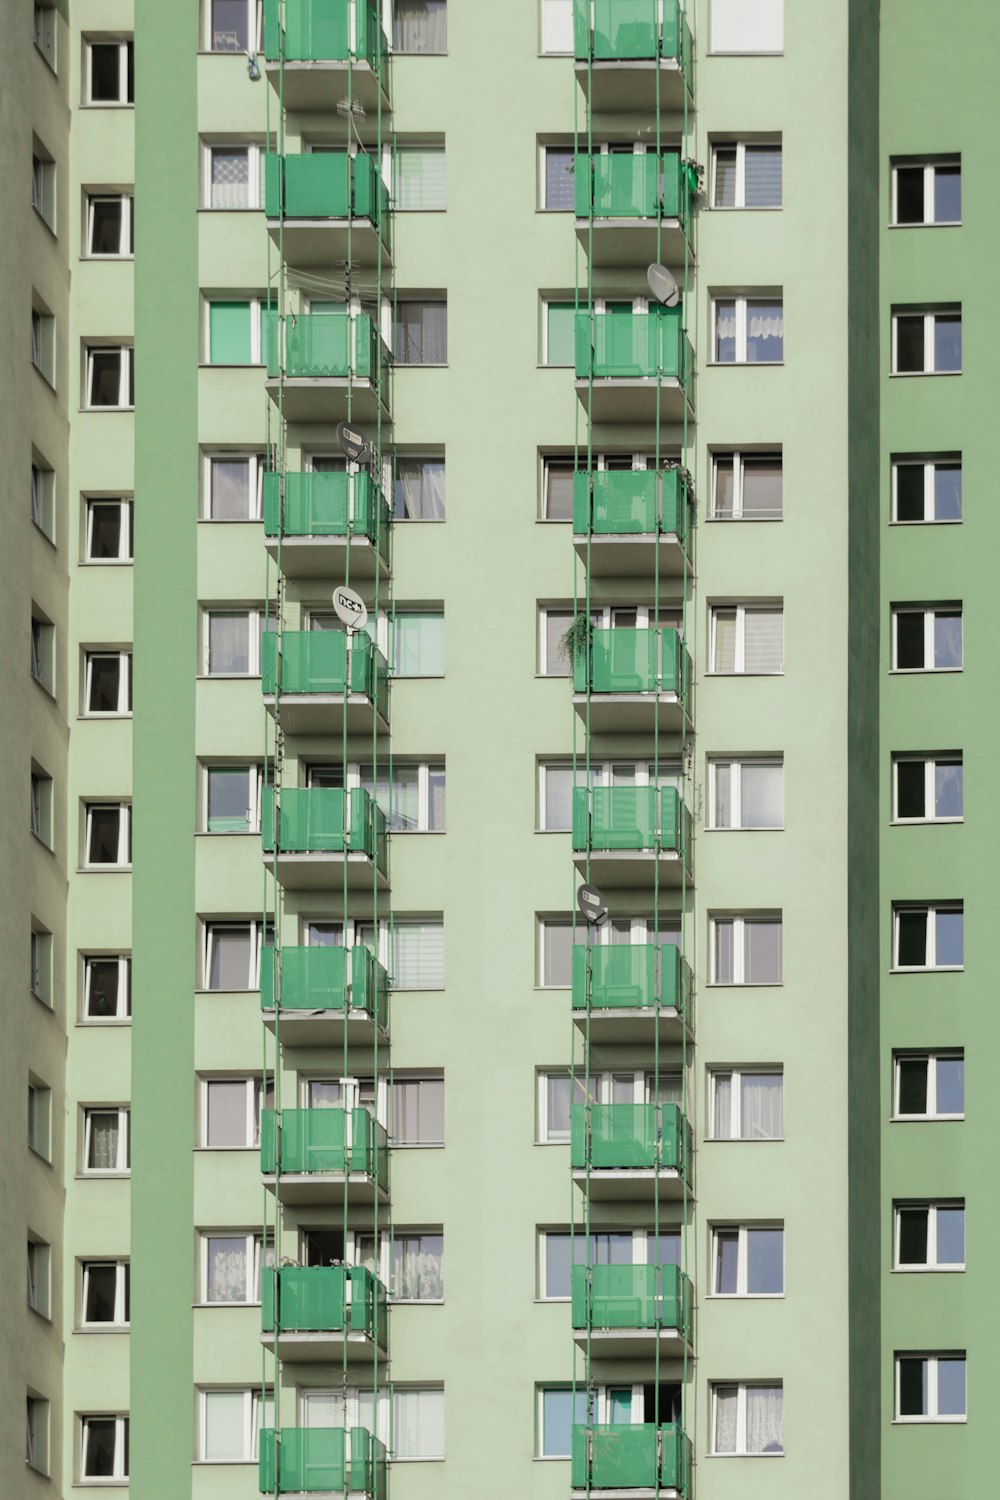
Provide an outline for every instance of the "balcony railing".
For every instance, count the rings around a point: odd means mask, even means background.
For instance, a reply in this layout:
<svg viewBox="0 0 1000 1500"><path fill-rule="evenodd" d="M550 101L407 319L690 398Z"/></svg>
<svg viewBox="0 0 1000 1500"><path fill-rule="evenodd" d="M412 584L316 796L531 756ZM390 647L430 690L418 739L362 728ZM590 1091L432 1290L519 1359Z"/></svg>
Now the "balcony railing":
<svg viewBox="0 0 1000 1500"><path fill-rule="evenodd" d="M282 57L287 61L366 61L376 70L384 72L387 59L387 44L379 19L378 8L368 0L283 0L264 0L264 50L267 61L276 61ZM282 8L284 12L284 30L280 25Z"/></svg>
<svg viewBox="0 0 1000 1500"><path fill-rule="evenodd" d="M617 1104L579 1104L573 1106L571 1118L571 1165L575 1169L615 1170L656 1169L674 1171L689 1181L691 1156L691 1129L678 1104Z"/></svg>
<svg viewBox="0 0 1000 1500"><path fill-rule="evenodd" d="M690 700L691 662L677 631L671 628L655 629L616 628L591 630L588 653L577 653L574 658L574 691L601 693L671 693L683 701Z"/></svg>
<svg viewBox="0 0 1000 1500"><path fill-rule="evenodd" d="M386 250L390 247L391 212L390 195L373 158L363 153L351 157L345 152L318 152L282 156L269 152L265 158L265 213L270 220L282 216L292 219L346 219L368 220L379 228Z"/></svg>
<svg viewBox="0 0 1000 1500"><path fill-rule="evenodd" d="M658 156L654 153L639 154L576 155L574 161L575 214L578 218L648 219L667 218L687 221L691 192L691 179L675 152Z"/></svg>
<svg viewBox="0 0 1000 1500"><path fill-rule="evenodd" d="M676 60L688 72L691 58L691 36L677 0L574 0L574 26L575 54L578 61L629 61L664 59Z"/></svg>
<svg viewBox="0 0 1000 1500"><path fill-rule="evenodd" d="M683 546L687 547L690 531L690 499L686 483L678 469L659 470L650 469L579 472L574 475L574 495L573 508L574 532L579 535L612 536L638 536L675 535Z"/></svg>
<svg viewBox="0 0 1000 1500"><path fill-rule="evenodd" d="M360 787L348 790L336 788L284 788L264 800L262 806L262 842L264 852L365 854L373 861L381 874L387 873L387 833L385 817L368 792Z"/></svg>
<svg viewBox="0 0 1000 1500"><path fill-rule="evenodd" d="M264 695L287 694L352 694L369 699L383 718L388 716L389 673L387 661L368 636L362 633L349 637L344 630L313 630L305 631L266 632L262 639L262 686Z"/></svg>
<svg viewBox="0 0 1000 1500"><path fill-rule="evenodd" d="M269 537L338 537L346 539L365 539L373 544L384 561L388 563L392 512L381 491L367 472L291 472L283 474L284 498L282 507L282 474L269 470L263 477L263 506L265 535Z"/></svg>
<svg viewBox="0 0 1000 1500"><path fill-rule="evenodd" d="M575 331L576 375L578 379L659 379L675 381L686 391L694 367L692 347L682 330L679 308L663 308L646 313L619 312L577 313Z"/></svg>
<svg viewBox="0 0 1000 1500"><path fill-rule="evenodd" d="M691 1491L692 1450L690 1440L679 1426L605 1424L588 1426L574 1426L572 1441L572 1486L578 1489L668 1489L687 1497Z"/></svg>
<svg viewBox="0 0 1000 1500"><path fill-rule="evenodd" d="M572 1269L572 1316L574 1329L617 1330L626 1329L675 1330L685 1339L689 1339L692 1323L693 1296L691 1282L676 1264L660 1265L575 1265Z"/></svg>
<svg viewBox="0 0 1000 1500"><path fill-rule="evenodd" d="M574 1010L593 1010L669 1008L675 1011L683 1018L689 1015L693 980L690 968L676 947L671 944L615 944L597 946L575 945L572 958L572 1002Z"/></svg>
<svg viewBox="0 0 1000 1500"><path fill-rule="evenodd" d="M388 378L390 354L369 314L352 314L341 308L332 311L282 315L272 310L266 316L267 375L274 380L282 373L288 378L368 380L383 390Z"/></svg>
<svg viewBox="0 0 1000 1500"><path fill-rule="evenodd" d="M367 947L302 946L281 948L266 947L262 950L260 986L262 1010L273 1010L278 1004L281 1010L310 1011L363 1012L384 1030L388 1019L388 975Z"/></svg>
<svg viewBox="0 0 1000 1500"><path fill-rule="evenodd" d="M362 1492L373 1500L382 1500L386 1493L386 1451L384 1445L365 1428L284 1428L262 1429L259 1440L259 1490L265 1494L288 1493Z"/></svg>
<svg viewBox="0 0 1000 1500"><path fill-rule="evenodd" d="M377 1179L384 1189L388 1184L388 1146L385 1128L364 1108L327 1107L262 1111L261 1124L261 1169L264 1174L358 1174Z"/></svg>
<svg viewBox="0 0 1000 1500"><path fill-rule="evenodd" d="M364 1337L384 1348L387 1335L387 1296L385 1287L372 1272L363 1267L325 1266L309 1267L284 1266L265 1268L262 1280L262 1328L265 1333L332 1332Z"/></svg>
<svg viewBox="0 0 1000 1500"><path fill-rule="evenodd" d="M578 787L573 788L572 837L574 851L642 850L676 853L688 864L691 847L691 819L679 793L673 788L643 787Z"/></svg>

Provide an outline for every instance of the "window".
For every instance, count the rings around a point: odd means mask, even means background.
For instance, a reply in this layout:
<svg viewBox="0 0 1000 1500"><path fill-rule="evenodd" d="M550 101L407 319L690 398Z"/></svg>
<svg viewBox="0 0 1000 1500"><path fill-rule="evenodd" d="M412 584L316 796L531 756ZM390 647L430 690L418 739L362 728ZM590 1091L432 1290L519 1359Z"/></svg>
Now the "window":
<svg viewBox="0 0 1000 1500"><path fill-rule="evenodd" d="M779 53L783 52L783 0L711 0L710 19L711 51L715 53L739 53L744 54Z"/></svg>
<svg viewBox="0 0 1000 1500"><path fill-rule="evenodd" d="M446 185L445 150L443 145L415 145L397 146L394 163L394 195L393 208L398 212L423 211L443 211L446 207Z"/></svg>
<svg viewBox="0 0 1000 1500"><path fill-rule="evenodd" d="M681 1265L681 1237L679 1229L665 1229L657 1236L653 1230L613 1230L590 1234L589 1238L582 1228L574 1231L540 1231L539 1236L539 1296L541 1300L570 1299L572 1287L571 1265Z"/></svg>
<svg viewBox="0 0 1000 1500"><path fill-rule="evenodd" d="M893 954L895 970L920 969L962 968L964 952L964 914L961 902L948 905L895 905L893 909L894 943Z"/></svg>
<svg viewBox="0 0 1000 1500"><path fill-rule="evenodd" d="M575 206L574 174L575 153L572 145L541 146L540 201L544 210L574 211Z"/></svg>
<svg viewBox="0 0 1000 1500"><path fill-rule="evenodd" d="M539 675L547 676L568 677L572 675L571 663L566 638L575 620L572 609L543 607L539 609L538 634L539 656ZM592 623L600 623L601 617L599 612L592 619Z"/></svg>
<svg viewBox="0 0 1000 1500"><path fill-rule="evenodd" d="M713 458L712 518L718 520L781 520L783 512L783 474L781 453L733 453L716 453Z"/></svg>
<svg viewBox="0 0 1000 1500"><path fill-rule="evenodd" d="M896 523L945 523L962 521L962 466L960 454L948 458L928 459L894 458L892 465L892 520Z"/></svg>
<svg viewBox="0 0 1000 1500"><path fill-rule="evenodd" d="M964 1201L945 1203L897 1203L894 1208L894 1269L899 1270L932 1270L953 1271L965 1269L965 1214Z"/></svg>
<svg viewBox="0 0 1000 1500"><path fill-rule="evenodd" d="M210 1149L249 1149L259 1145L260 1112L265 1091L261 1078L202 1079L201 1122L201 1146ZM273 1085L267 1089L267 1107L273 1106Z"/></svg>
<svg viewBox="0 0 1000 1500"><path fill-rule="evenodd" d="M91 258L127 258L134 256L133 231L133 198L131 194L115 193L91 193L86 197L86 253Z"/></svg>
<svg viewBox="0 0 1000 1500"><path fill-rule="evenodd" d="M892 316L892 374L960 373L962 365L962 324L960 307L951 307L933 311L925 311L917 309L895 309Z"/></svg>
<svg viewBox="0 0 1000 1500"><path fill-rule="evenodd" d="M950 225L961 223L961 168L960 157L932 163L915 163L899 160L892 164L892 223L897 226Z"/></svg>
<svg viewBox="0 0 1000 1500"><path fill-rule="evenodd" d="M226 766L206 766L206 828L209 833L255 833L260 831L260 810L263 785L263 767L259 765Z"/></svg>
<svg viewBox="0 0 1000 1500"><path fill-rule="evenodd" d="M575 367L575 324L576 306L574 301L542 299L542 330L543 338L541 363L546 366Z"/></svg>
<svg viewBox="0 0 1000 1500"><path fill-rule="evenodd" d="M782 979L782 923L780 915L753 915L711 916L710 923L712 946L712 983L718 985L755 984L780 984Z"/></svg>
<svg viewBox="0 0 1000 1500"><path fill-rule="evenodd" d="M85 808L85 856L84 863L86 867L111 867L126 868L131 866L131 805L127 803L104 804L86 803Z"/></svg>
<svg viewBox="0 0 1000 1500"><path fill-rule="evenodd" d="M571 982L571 974L573 939L573 926L570 918L540 918L539 923L539 985L543 987L568 988Z"/></svg>
<svg viewBox="0 0 1000 1500"><path fill-rule="evenodd" d="M30 778L30 822L31 832L47 847L51 849L53 841L53 780L40 769L32 771Z"/></svg>
<svg viewBox="0 0 1000 1500"><path fill-rule="evenodd" d="M391 1295L394 1302L443 1300L443 1236L441 1230L413 1231L398 1228L394 1231L392 1248Z"/></svg>
<svg viewBox="0 0 1000 1500"><path fill-rule="evenodd" d="M784 825L783 762L781 757L773 759L716 760L710 761L710 787L709 826L713 829L781 829Z"/></svg>
<svg viewBox="0 0 1000 1500"><path fill-rule="evenodd" d="M56 64L56 39L57 11L54 3L50 4L47 0L34 0L34 44L50 68L55 72Z"/></svg>
<svg viewBox="0 0 1000 1500"><path fill-rule="evenodd" d="M391 622L391 644L390 659L392 674L396 677L439 677L444 675L444 612L439 610L405 610L394 613Z"/></svg>
<svg viewBox="0 0 1000 1500"><path fill-rule="evenodd" d="M777 674L783 672L783 608L781 604L764 605L737 604L710 607L711 669L713 673L757 675Z"/></svg>
<svg viewBox="0 0 1000 1500"><path fill-rule="evenodd" d="M82 1261L81 1266L82 1277L80 1322L82 1327L107 1326L126 1327L130 1320L130 1269L128 1261L120 1260Z"/></svg>
<svg viewBox="0 0 1000 1500"><path fill-rule="evenodd" d="M411 763L394 761L390 782L388 768L379 768L377 781L372 763L362 763L359 767L360 786L373 795L387 819L392 832L445 832L446 779L444 763Z"/></svg>
<svg viewBox="0 0 1000 1500"><path fill-rule="evenodd" d="M448 360L447 351L447 303L444 299L424 300L399 299L396 304L394 326L393 355L397 365L446 365Z"/></svg>
<svg viewBox="0 0 1000 1500"><path fill-rule="evenodd" d="M570 1387L543 1387L538 1389L538 1410L536 1440L537 1456L543 1458L568 1458L571 1454L573 1426L585 1424L587 1420L587 1390L579 1386L575 1392Z"/></svg>
<svg viewBox="0 0 1000 1500"><path fill-rule="evenodd" d="M392 1084L392 1127L390 1132L393 1145L423 1146L444 1144L444 1078L410 1078L401 1080L397 1078Z"/></svg>
<svg viewBox="0 0 1000 1500"><path fill-rule="evenodd" d="M395 1460L414 1459L442 1459L445 1455L445 1432L444 1393L442 1389L412 1389L396 1385L393 1389L392 1456Z"/></svg>
<svg viewBox="0 0 1000 1500"><path fill-rule="evenodd" d="M31 316L31 361L38 372L51 386L55 385L55 321L53 316L42 308L33 308Z"/></svg>
<svg viewBox="0 0 1000 1500"><path fill-rule="evenodd" d="M257 297L236 300L206 300L207 318L207 363L214 365L242 366L260 364L264 361L262 330L267 308L265 300Z"/></svg>
<svg viewBox="0 0 1000 1500"><path fill-rule="evenodd" d="M55 206L56 200L55 163L36 138L32 158L32 180L31 197L32 205L50 229L55 229Z"/></svg>
<svg viewBox="0 0 1000 1500"><path fill-rule="evenodd" d="M393 480L394 521L445 521L445 463L443 457L396 456Z"/></svg>
<svg viewBox="0 0 1000 1500"><path fill-rule="evenodd" d="M237 610L206 610L205 615L206 674L217 676L259 676L261 671L260 658L261 637L264 629L275 629L275 609L252 608Z"/></svg>
<svg viewBox="0 0 1000 1500"><path fill-rule="evenodd" d="M782 147L780 143L749 142L715 143L712 153L712 208L780 208L782 204Z"/></svg>
<svg viewBox="0 0 1000 1500"><path fill-rule="evenodd" d="M781 363L783 359L783 304L781 298L768 298L754 294L729 297L715 297L712 302L714 325L713 358L716 363Z"/></svg>
<svg viewBox="0 0 1000 1500"><path fill-rule="evenodd" d="M432 55L447 53L447 12L445 0L394 0L393 11L393 50L400 53Z"/></svg>
<svg viewBox="0 0 1000 1500"><path fill-rule="evenodd" d="M893 817L895 822L961 821L963 817L963 759L960 751L943 755L925 756L897 755L893 757Z"/></svg>
<svg viewBox="0 0 1000 1500"><path fill-rule="evenodd" d="M132 653L128 651L87 651L85 655L85 715L89 717L126 716L132 714Z"/></svg>
<svg viewBox="0 0 1000 1500"><path fill-rule="evenodd" d="M129 1472L129 1419L127 1415L102 1415L84 1415L80 1416L81 1479L127 1479Z"/></svg>
<svg viewBox="0 0 1000 1500"><path fill-rule="evenodd" d="M43 1003L52 1006L52 934L43 930L33 928L30 935L30 984L32 994Z"/></svg>
<svg viewBox="0 0 1000 1500"><path fill-rule="evenodd" d="M134 104L134 69L133 42L124 40L85 41L84 103L90 105L112 105L125 106Z"/></svg>
<svg viewBox="0 0 1000 1500"><path fill-rule="evenodd" d="M572 1076L567 1071L539 1072L538 1079L538 1106L537 1136L539 1144L563 1144L570 1141L571 1111L573 1104L587 1104L588 1096L584 1075L580 1071ZM591 1100L596 1099L598 1081L591 1075ZM627 1076L627 1085L631 1102L633 1077L630 1072Z"/></svg>
<svg viewBox="0 0 1000 1500"><path fill-rule="evenodd" d="M784 1293L783 1266L783 1228L779 1226L743 1226L718 1227L713 1230L712 1243L713 1268L712 1289L714 1296L776 1296Z"/></svg>
<svg viewBox="0 0 1000 1500"><path fill-rule="evenodd" d="M25 1456L27 1465L45 1476L49 1473L49 1402L44 1398L28 1394L26 1398L26 1445Z"/></svg>
<svg viewBox="0 0 1000 1500"><path fill-rule="evenodd" d="M50 1160L51 1131L51 1090L43 1084L36 1082L28 1085L27 1130L27 1142L30 1149L45 1160Z"/></svg>
<svg viewBox="0 0 1000 1500"><path fill-rule="evenodd" d="M892 606L892 671L960 671L963 664L963 621L961 604L923 607L904 605Z"/></svg>
<svg viewBox="0 0 1000 1500"><path fill-rule="evenodd" d="M539 767L538 826L540 831L570 831L572 822L572 793L574 785L574 772L572 762L540 762ZM585 781L585 766L582 775Z"/></svg>
<svg viewBox="0 0 1000 1500"><path fill-rule="evenodd" d="M541 0L541 25L540 50L543 55L572 55L574 51L573 8L573 0Z"/></svg>
<svg viewBox="0 0 1000 1500"><path fill-rule="evenodd" d="M261 203L262 151L257 143L208 145L205 151L204 207L217 210L260 209Z"/></svg>
<svg viewBox="0 0 1000 1500"><path fill-rule="evenodd" d="M712 1455L779 1455L783 1453L783 1388L781 1384L716 1384L712 1386Z"/></svg>
<svg viewBox="0 0 1000 1500"><path fill-rule="evenodd" d="M129 499L102 499L85 499L85 516L86 526L84 558L86 562L103 564L130 563L133 557L132 536L132 518L133 502Z"/></svg>
<svg viewBox="0 0 1000 1500"><path fill-rule="evenodd" d="M30 665L31 677L50 693L54 695L54 655L55 633L53 625L33 606L31 622L31 648Z"/></svg>
<svg viewBox="0 0 1000 1500"><path fill-rule="evenodd" d="M391 944L392 983L395 990L424 990L444 988L444 928L442 919L397 919L392 924Z"/></svg>
<svg viewBox="0 0 1000 1500"><path fill-rule="evenodd" d="M274 1263L273 1245L268 1241L266 1256L262 1237L258 1232L239 1233L224 1230L203 1232L200 1237L201 1253L201 1300L208 1305L256 1304L260 1302L262 1265Z"/></svg>
<svg viewBox="0 0 1000 1500"><path fill-rule="evenodd" d="M902 1422L941 1422L966 1420L966 1355L962 1352L936 1355L910 1354L897 1354L895 1364L895 1389L896 1393L895 1420Z"/></svg>
<svg viewBox="0 0 1000 1500"><path fill-rule="evenodd" d="M258 1452L258 1436L261 1428L274 1426L273 1397L263 1398L257 1390L206 1390L201 1392L201 1441L199 1458L204 1462L231 1463L256 1461Z"/></svg>
<svg viewBox="0 0 1000 1500"><path fill-rule="evenodd" d="M130 1124L128 1107L105 1107L84 1108L83 1172L88 1174L127 1173L130 1167Z"/></svg>
<svg viewBox="0 0 1000 1500"><path fill-rule="evenodd" d="M960 1051L905 1054L896 1054L894 1061L894 1117L898 1119L960 1119L964 1117L964 1053Z"/></svg>
<svg viewBox="0 0 1000 1500"><path fill-rule="evenodd" d="M92 1023L128 1020L131 1015L131 959L125 955L90 955L83 958L83 1021Z"/></svg>
<svg viewBox="0 0 1000 1500"><path fill-rule="evenodd" d="M555 458L545 457L542 464L541 519L548 521L573 521L574 480L575 470L573 459Z"/></svg>
<svg viewBox="0 0 1000 1500"><path fill-rule="evenodd" d="M33 522L50 541L53 537L54 527L54 496L55 478L54 471L47 465L41 462L31 462L31 516Z"/></svg>
<svg viewBox="0 0 1000 1500"><path fill-rule="evenodd" d="M232 991L255 990L259 988L259 972L260 950L263 943L270 943L274 940L269 921L265 932L259 919L239 922L206 922L205 987L209 990Z"/></svg>
<svg viewBox="0 0 1000 1500"><path fill-rule="evenodd" d="M211 52L254 52L258 49L259 31L259 0L210 0L207 7L209 28L208 47Z"/></svg>
<svg viewBox="0 0 1000 1500"><path fill-rule="evenodd" d="M26 1295L28 1307L42 1316L48 1318L50 1314L50 1246L45 1242L29 1236L26 1243L27 1257L27 1280Z"/></svg>
<svg viewBox="0 0 1000 1500"><path fill-rule="evenodd" d="M134 403L133 361L131 347L123 345L110 346L85 346L85 404L87 409L133 409Z"/></svg>
<svg viewBox="0 0 1000 1500"><path fill-rule="evenodd" d="M263 455L210 455L206 460L205 483L206 519L214 521L254 521L260 519L264 468Z"/></svg>

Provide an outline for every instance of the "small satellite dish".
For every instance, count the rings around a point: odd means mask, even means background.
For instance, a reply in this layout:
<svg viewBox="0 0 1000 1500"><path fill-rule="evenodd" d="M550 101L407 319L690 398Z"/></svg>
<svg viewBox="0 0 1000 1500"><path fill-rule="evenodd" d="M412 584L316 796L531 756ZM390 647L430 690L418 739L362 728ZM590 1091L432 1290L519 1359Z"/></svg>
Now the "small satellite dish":
<svg viewBox="0 0 1000 1500"><path fill-rule="evenodd" d="M349 631L360 631L365 628L368 618L368 609L361 597L353 590L345 586L339 586L333 591L332 600L334 609L338 617L345 625Z"/></svg>
<svg viewBox="0 0 1000 1500"><path fill-rule="evenodd" d="M674 277L665 267L659 264L651 264L647 270L647 279L650 290L659 302L668 307L673 307L677 305L680 299L680 290Z"/></svg>
<svg viewBox="0 0 1000 1500"><path fill-rule="evenodd" d="M587 921L591 923L599 923L607 914L607 908L601 891L594 885L584 883L577 890L577 904L580 911Z"/></svg>
<svg viewBox="0 0 1000 1500"><path fill-rule="evenodd" d="M366 462L371 455L371 446L366 436L361 430L343 421L337 426L337 440L342 450L348 458L360 463Z"/></svg>

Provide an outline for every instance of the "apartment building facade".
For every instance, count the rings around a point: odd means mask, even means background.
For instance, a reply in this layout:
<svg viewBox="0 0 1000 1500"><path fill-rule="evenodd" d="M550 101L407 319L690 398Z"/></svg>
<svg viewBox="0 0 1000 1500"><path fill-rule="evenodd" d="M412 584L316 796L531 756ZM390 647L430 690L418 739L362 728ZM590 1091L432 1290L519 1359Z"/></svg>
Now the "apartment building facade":
<svg viewBox="0 0 1000 1500"><path fill-rule="evenodd" d="M947 57L929 4L767 0L542 0L495 14L451 0L183 0L20 6L3 106L15 194L3 256L7 395L0 421L12 474L8 660L10 952L32 954L5 1060L8 1134L4 1493L223 1497L291 1493L421 1496L509 1482L536 1497L927 1496L983 1482L991 1320L969 1300L988 1220L984 1065L984 1009L962 995L980 940L963 792L982 813L984 584L965 548L986 534L989 177L979 131L994 18L973 0L956 8Z"/></svg>

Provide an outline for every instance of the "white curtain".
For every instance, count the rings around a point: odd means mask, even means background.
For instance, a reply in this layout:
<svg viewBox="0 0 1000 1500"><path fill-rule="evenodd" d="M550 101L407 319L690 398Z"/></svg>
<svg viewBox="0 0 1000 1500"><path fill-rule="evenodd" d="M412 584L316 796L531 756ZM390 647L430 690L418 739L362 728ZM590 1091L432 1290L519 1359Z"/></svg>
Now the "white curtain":
<svg viewBox="0 0 1000 1500"><path fill-rule="evenodd" d="M714 816L713 827L720 829L732 828L733 815L731 790L732 770L732 762L718 762L713 766L714 786Z"/></svg>
<svg viewBox="0 0 1000 1500"><path fill-rule="evenodd" d="M246 675L249 670L249 617L245 612L235 613L213 613L209 618L209 674L227 674Z"/></svg>
<svg viewBox="0 0 1000 1500"><path fill-rule="evenodd" d="M722 1386L715 1389L715 1417L714 1452L722 1454L736 1452L738 1401L738 1388L734 1386Z"/></svg>
<svg viewBox="0 0 1000 1500"><path fill-rule="evenodd" d="M736 310L735 301L717 301L715 305L715 327L716 341L715 358L722 362L733 362L736 357Z"/></svg>
<svg viewBox="0 0 1000 1500"><path fill-rule="evenodd" d="M563 766L549 765L545 770L544 826L547 831L569 830L571 826L572 791L574 783L572 765Z"/></svg>
<svg viewBox="0 0 1000 1500"><path fill-rule="evenodd" d="M401 364L443 365L447 363L447 304L443 301L400 302L396 308L394 351L395 360Z"/></svg>
<svg viewBox="0 0 1000 1500"><path fill-rule="evenodd" d="M732 1138L733 1079L731 1073L717 1073L714 1079L714 1095L712 1133L714 1139L724 1140Z"/></svg>
<svg viewBox="0 0 1000 1500"><path fill-rule="evenodd" d="M443 1241L441 1235L423 1234L401 1236L394 1241L395 1297L423 1301L443 1298Z"/></svg>
<svg viewBox="0 0 1000 1500"><path fill-rule="evenodd" d="M90 1121L90 1168L97 1170L114 1170L118 1168L119 1134L119 1118L117 1112L92 1114Z"/></svg>
<svg viewBox="0 0 1000 1500"><path fill-rule="evenodd" d="M545 667L546 675L568 676L571 671L569 655L562 640L572 624L572 615L569 611L547 610L544 615L545 651Z"/></svg>
<svg viewBox="0 0 1000 1500"><path fill-rule="evenodd" d="M245 1236L231 1238L213 1237L208 1239L207 1254L207 1277L206 1300L211 1303L244 1303L247 1298L247 1240Z"/></svg>
<svg viewBox="0 0 1000 1500"><path fill-rule="evenodd" d="M776 302L747 303L747 362L780 362L783 356L783 305Z"/></svg>
<svg viewBox="0 0 1000 1500"><path fill-rule="evenodd" d="M447 49L447 17L446 0L395 0L393 23L393 50L404 53L444 54Z"/></svg>
<svg viewBox="0 0 1000 1500"><path fill-rule="evenodd" d="M397 211L440 211L446 207L446 176L444 148L439 146L398 148L395 154L395 179L394 206Z"/></svg>
<svg viewBox="0 0 1000 1500"><path fill-rule="evenodd" d="M732 517L734 509L734 459L730 458L717 458L715 466L715 484L713 514L717 517Z"/></svg>
<svg viewBox="0 0 1000 1500"><path fill-rule="evenodd" d="M226 928L214 928L210 930L210 947L211 957L208 988L212 990L245 990L249 987L252 958L251 926L245 926Z"/></svg>
<svg viewBox="0 0 1000 1500"><path fill-rule="evenodd" d="M397 1458L439 1458L444 1456L444 1393L439 1390L401 1390L397 1388L393 1393L393 1456Z"/></svg>
<svg viewBox="0 0 1000 1500"><path fill-rule="evenodd" d="M730 919L717 919L715 923L714 946L714 982L718 984L732 983L734 979L734 922Z"/></svg>
<svg viewBox="0 0 1000 1500"><path fill-rule="evenodd" d="M445 465L443 460L411 459L397 459L395 481L395 518L406 520L429 520L440 521L445 519Z"/></svg>
<svg viewBox="0 0 1000 1500"><path fill-rule="evenodd" d="M744 619L744 670L748 673L777 673L783 669L783 611L779 609L747 609Z"/></svg>
<svg viewBox="0 0 1000 1500"><path fill-rule="evenodd" d="M779 1386L748 1386L746 1392L746 1425L747 1431L746 1452L751 1453L783 1453L783 1388Z"/></svg>
<svg viewBox="0 0 1000 1500"><path fill-rule="evenodd" d="M779 1139L783 1137L783 1074L743 1074L741 1081L741 1134L744 1139ZM731 1106L730 1101L732 1088L731 1075L726 1075L725 1090L722 1076L716 1080L716 1133L727 1137L731 1134L729 1125ZM720 1119L724 1122L720 1130Z"/></svg>
<svg viewBox="0 0 1000 1500"><path fill-rule="evenodd" d="M441 1079L414 1079L395 1082L393 1086L393 1139L396 1143L413 1145L440 1144L444 1143L444 1085Z"/></svg>
<svg viewBox="0 0 1000 1500"><path fill-rule="evenodd" d="M245 208L249 206L249 152L245 149L230 149L214 148L211 154L211 207L218 209Z"/></svg>

